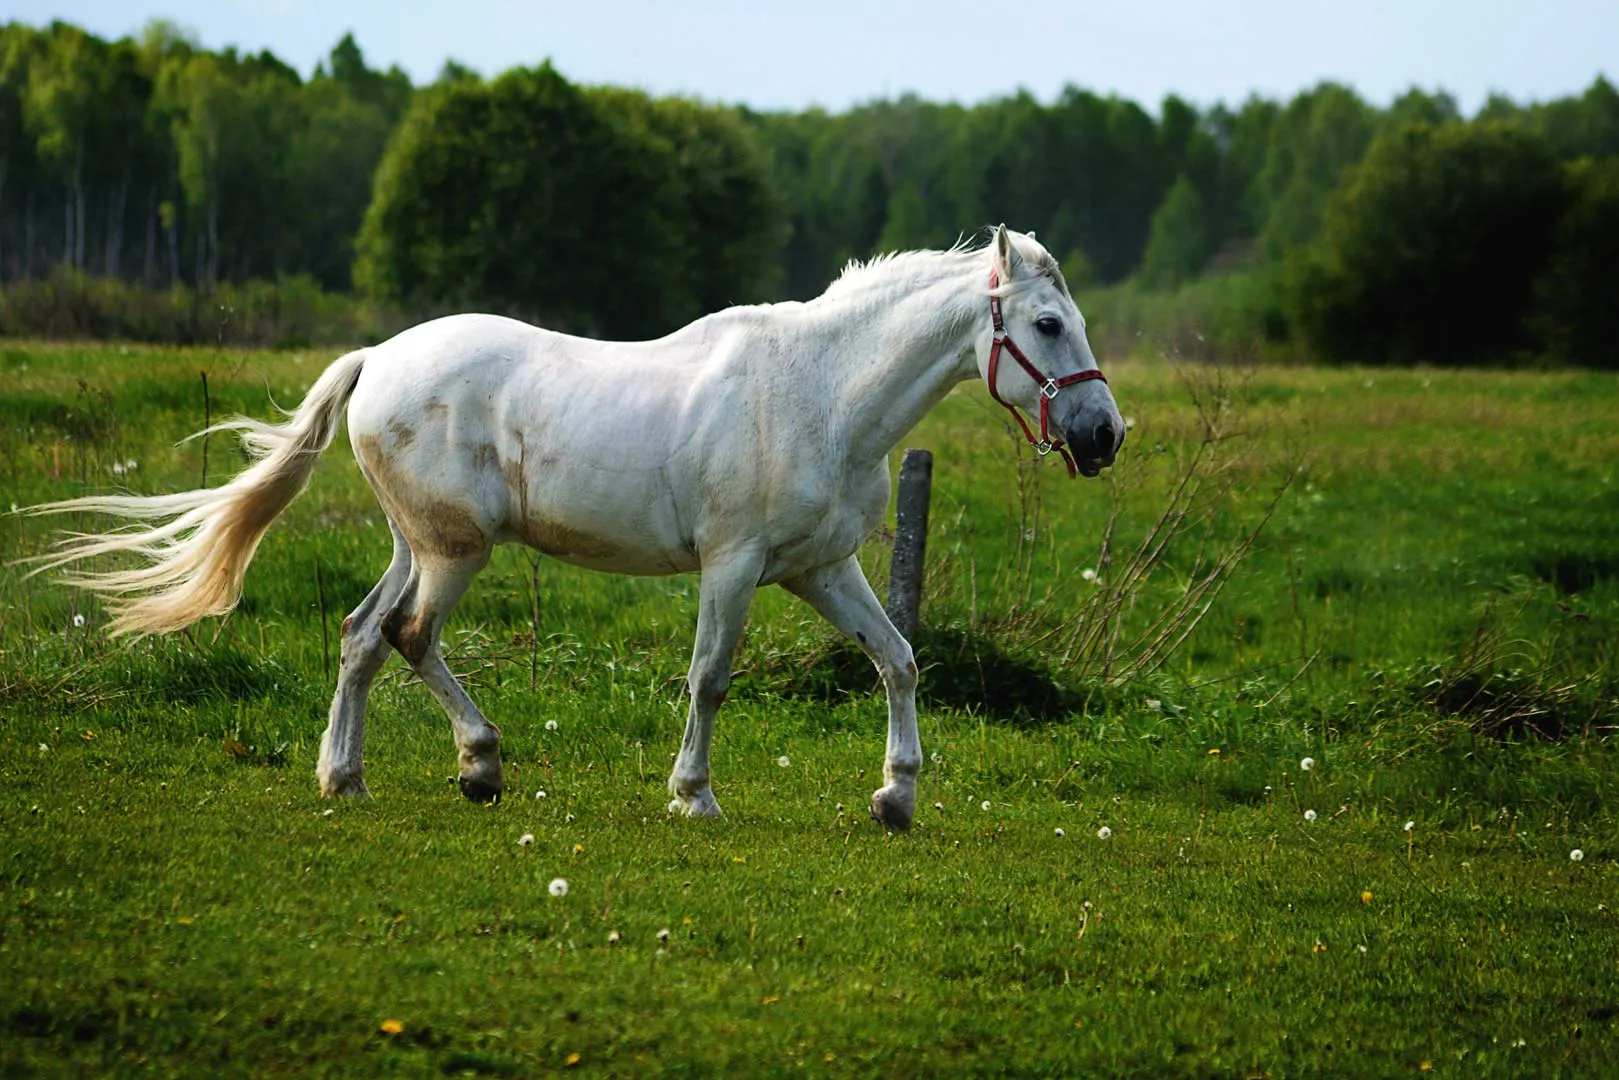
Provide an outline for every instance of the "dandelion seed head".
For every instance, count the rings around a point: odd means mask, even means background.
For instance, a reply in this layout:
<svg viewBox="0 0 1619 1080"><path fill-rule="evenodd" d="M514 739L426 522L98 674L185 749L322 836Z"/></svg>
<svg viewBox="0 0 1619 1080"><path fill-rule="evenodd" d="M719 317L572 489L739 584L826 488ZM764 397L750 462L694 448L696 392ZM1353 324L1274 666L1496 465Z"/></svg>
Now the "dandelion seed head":
<svg viewBox="0 0 1619 1080"><path fill-rule="evenodd" d="M1300 770L1306 772L1310 771L1315 767L1316 761L1311 757L1304 757L1299 764Z"/></svg>
<svg viewBox="0 0 1619 1080"><path fill-rule="evenodd" d="M559 726L558 722L554 719L548 719L544 726L546 731L554 731L558 730Z"/></svg>
<svg viewBox="0 0 1619 1080"><path fill-rule="evenodd" d="M1579 862L1583 860L1584 854L1581 849L1576 848L1571 851L1569 855L1570 860L1574 862Z"/></svg>
<svg viewBox="0 0 1619 1080"><path fill-rule="evenodd" d="M1097 830L1097 837L1101 840L1106 840L1110 839L1112 832L1111 828L1104 825Z"/></svg>
<svg viewBox="0 0 1619 1080"><path fill-rule="evenodd" d="M517 842L520 846L527 847L534 843L536 837L531 833L526 833L519 837Z"/></svg>
<svg viewBox="0 0 1619 1080"><path fill-rule="evenodd" d="M1054 829L1054 835L1059 838L1065 837L1065 833L1064 828L1058 827Z"/></svg>
<svg viewBox="0 0 1619 1080"><path fill-rule="evenodd" d="M81 613L75 613L72 618L72 623L75 628L82 628L86 622L85 616Z"/></svg>
<svg viewBox="0 0 1619 1080"><path fill-rule="evenodd" d="M1081 571L1081 579L1088 582L1094 582L1097 578L1097 573L1095 569L1087 567Z"/></svg>
<svg viewBox="0 0 1619 1080"><path fill-rule="evenodd" d="M547 797L547 793L543 790L536 790L535 797L536 800L542 800Z"/></svg>
<svg viewBox="0 0 1619 1080"><path fill-rule="evenodd" d="M612 945L617 944L621 939L620 933L616 930L611 930L607 938L607 944Z"/></svg>
<svg viewBox="0 0 1619 1080"><path fill-rule="evenodd" d="M1405 832L1409 833L1414 831L1415 824L1414 820L1408 820L1405 824L1403 828Z"/></svg>
<svg viewBox="0 0 1619 1080"><path fill-rule="evenodd" d="M791 766L790 758L785 754L778 757L776 760L777 765L782 768L787 768Z"/></svg>
<svg viewBox="0 0 1619 1080"><path fill-rule="evenodd" d="M554 879L549 883L548 890L551 896L560 898L566 896L569 890L569 883L564 879L559 877Z"/></svg>
<svg viewBox="0 0 1619 1080"><path fill-rule="evenodd" d="M1309 809L1304 812L1304 819L1308 822L1312 822L1316 820L1317 816L1316 810Z"/></svg>
<svg viewBox="0 0 1619 1080"><path fill-rule="evenodd" d="M670 938L670 931L667 927L659 930L657 934L657 937L660 942L667 943Z"/></svg>
<svg viewBox="0 0 1619 1080"><path fill-rule="evenodd" d="M942 801L936 801L933 808L937 811L944 811L944 806Z"/></svg>

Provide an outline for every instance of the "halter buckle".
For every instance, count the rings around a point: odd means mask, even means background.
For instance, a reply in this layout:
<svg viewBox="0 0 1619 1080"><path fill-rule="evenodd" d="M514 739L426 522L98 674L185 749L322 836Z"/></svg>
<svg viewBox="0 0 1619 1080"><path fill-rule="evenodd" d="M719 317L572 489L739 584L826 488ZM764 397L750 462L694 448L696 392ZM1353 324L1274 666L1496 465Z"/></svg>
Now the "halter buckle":
<svg viewBox="0 0 1619 1080"><path fill-rule="evenodd" d="M1041 386L1039 392L1042 397L1048 400L1055 399L1060 388L1054 378L1048 378L1045 384Z"/></svg>
<svg viewBox="0 0 1619 1080"><path fill-rule="evenodd" d="M1032 443L1033 448L1037 451L1038 455L1043 457L1049 454L1055 447L1054 443L1043 439Z"/></svg>

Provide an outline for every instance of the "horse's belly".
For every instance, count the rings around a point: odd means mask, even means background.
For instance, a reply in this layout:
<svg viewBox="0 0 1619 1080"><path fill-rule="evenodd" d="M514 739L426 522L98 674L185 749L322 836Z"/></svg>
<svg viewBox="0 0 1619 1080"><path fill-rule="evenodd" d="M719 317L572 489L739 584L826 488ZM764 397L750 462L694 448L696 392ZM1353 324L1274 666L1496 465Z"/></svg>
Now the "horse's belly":
<svg viewBox="0 0 1619 1080"><path fill-rule="evenodd" d="M695 553L682 546L664 544L645 537L620 535L615 532L580 530L553 520L533 518L514 530L514 539L563 562L594 570L640 575L664 575L697 570L698 562Z"/></svg>
<svg viewBox="0 0 1619 1080"><path fill-rule="evenodd" d="M591 569L643 575L661 575L695 570L698 564L694 546L683 539L670 497L653 475L638 482L620 475L610 491L602 488L562 491L566 484L525 484L516 491L503 539L521 543L561 561ZM575 480L589 469L583 468L574 471Z"/></svg>

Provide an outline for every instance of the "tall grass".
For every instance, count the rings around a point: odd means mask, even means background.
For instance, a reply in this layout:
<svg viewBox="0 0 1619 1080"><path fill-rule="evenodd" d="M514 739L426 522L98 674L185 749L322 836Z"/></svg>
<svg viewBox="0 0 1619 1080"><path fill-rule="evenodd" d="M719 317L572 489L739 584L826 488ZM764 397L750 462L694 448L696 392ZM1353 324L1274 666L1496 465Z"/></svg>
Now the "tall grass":
<svg viewBox="0 0 1619 1080"><path fill-rule="evenodd" d="M308 275L294 275L271 281L226 282L207 290L180 284L158 291L133 282L58 269L48 277L15 279L0 286L0 335L33 338L271 347L354 344L378 340L404 327L405 319L359 298L325 291Z"/></svg>

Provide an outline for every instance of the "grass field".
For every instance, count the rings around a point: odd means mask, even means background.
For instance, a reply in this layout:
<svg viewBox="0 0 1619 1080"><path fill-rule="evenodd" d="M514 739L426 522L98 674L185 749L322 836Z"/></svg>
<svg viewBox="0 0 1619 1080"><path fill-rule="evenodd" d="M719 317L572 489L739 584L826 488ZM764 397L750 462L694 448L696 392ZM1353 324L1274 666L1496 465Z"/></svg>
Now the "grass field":
<svg viewBox="0 0 1619 1080"><path fill-rule="evenodd" d="M713 752L722 821L669 819L663 781L679 739L696 580L606 578L503 549L451 621L452 664L506 738L508 799L489 809L458 797L448 722L395 661L371 696L366 803L321 801L312 775L341 621L387 564L387 529L341 442L260 549L238 614L172 639L114 647L91 597L0 569L0 1065L7 1075L757 1075L1611 1075L1619 1053L1619 758L1614 739L1619 706L1619 379L1591 374L1268 369L1188 378L1158 361L1111 364L1112 384L1135 428L1113 480L1069 483L1055 464L1033 465L978 387L953 396L906 441L937 453L924 618L921 809L910 834L888 836L864 819L880 771L885 719L874 676L804 608L773 589L758 597ZM39 346L0 344L0 508L106 489L174 490L220 481L243 460L223 439L174 445L208 416L293 404L331 355ZM1117 616L1124 642L1256 522L1290 479L1256 544L1184 645L1156 670L1117 682L1075 644L1201 444L1193 393L1232 405L1209 493ZM41 551L65 520L0 517L0 563ZM888 556L879 534L866 556L880 592ZM1112 557L1097 547L1114 513Z"/></svg>

